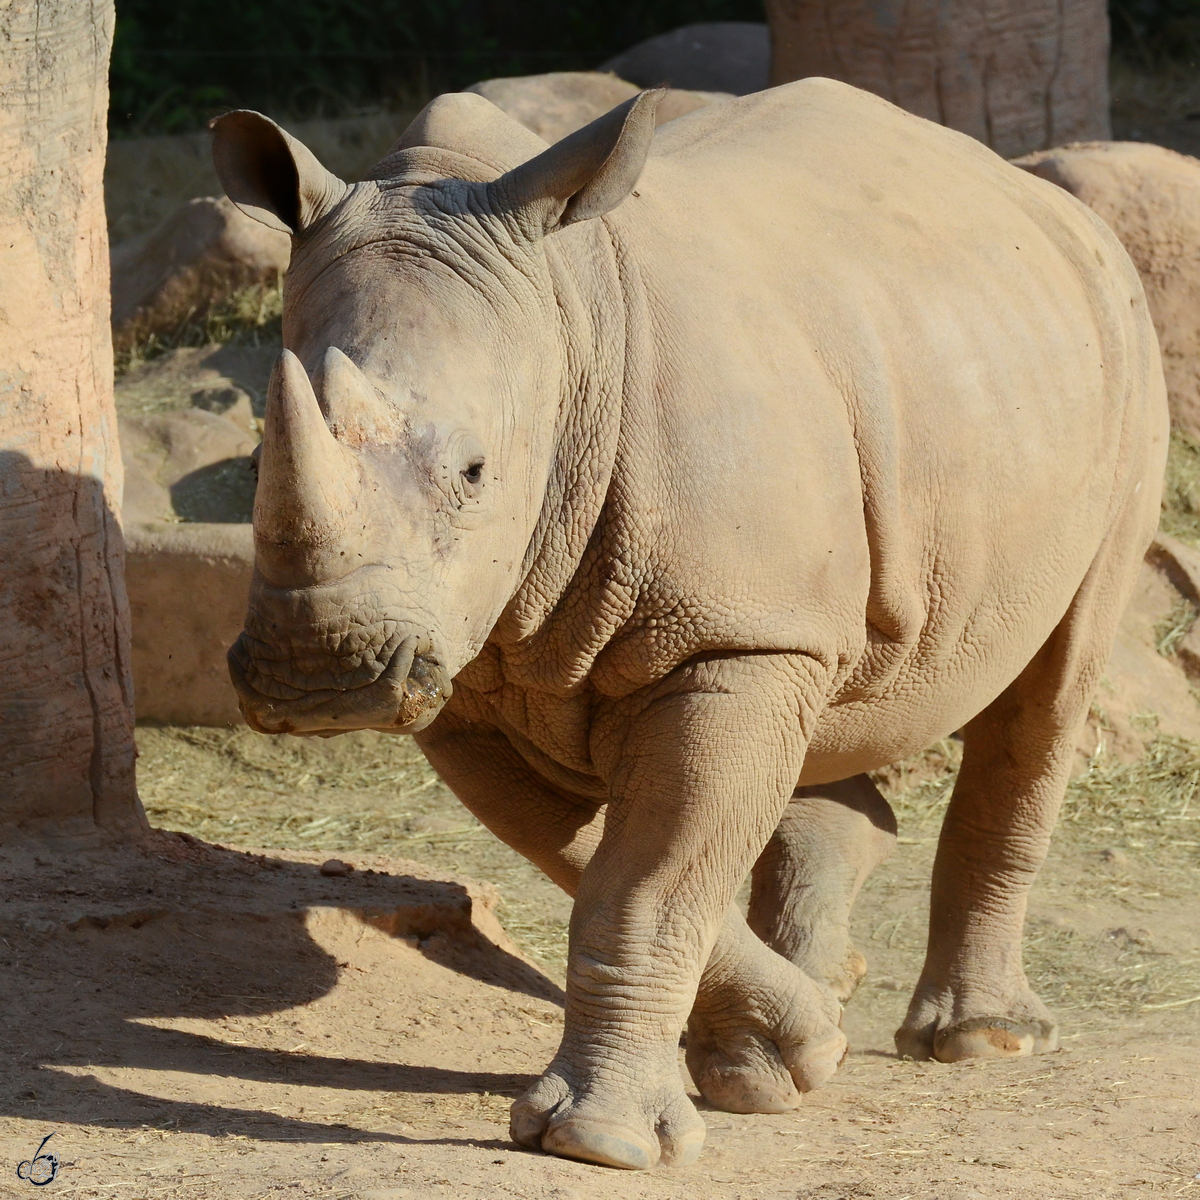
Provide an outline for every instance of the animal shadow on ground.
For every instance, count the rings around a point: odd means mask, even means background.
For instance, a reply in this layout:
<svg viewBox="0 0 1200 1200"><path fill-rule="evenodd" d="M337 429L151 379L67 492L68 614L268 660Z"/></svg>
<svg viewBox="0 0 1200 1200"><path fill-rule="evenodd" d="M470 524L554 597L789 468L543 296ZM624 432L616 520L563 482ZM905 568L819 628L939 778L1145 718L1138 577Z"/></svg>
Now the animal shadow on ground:
<svg viewBox="0 0 1200 1200"><path fill-rule="evenodd" d="M230 1095L263 1083L364 1093L515 1095L529 1085L529 1075L405 1063L428 1050L419 1040L399 1041L370 1024L377 1006L396 998L401 1021L424 1000L484 993L474 1007L503 1006L507 992L555 1005L562 995L553 983L477 928L471 909L481 903L462 882L360 871L348 879L323 878L315 864L224 850L181 835L153 834L178 862L142 848L77 859L65 866L41 855L0 854L0 881L9 900L0 907L0 969L6 980L0 1004L0 1045L12 1066L0 1087L0 1114L118 1129L169 1127L217 1137L233 1134L266 1141L319 1142L410 1141L401 1135L229 1105ZM289 1014L284 1024L305 1023L306 1040L327 1040L328 1053L246 1044L247 1031L272 1014ZM361 979L374 973L373 992L331 1004L328 998L343 978ZM167 1099L96 1078L87 1068L116 1069L150 1090L179 1093ZM370 962L355 951L366 935L375 956ZM336 1052L339 1046L365 1048L374 1058Z"/></svg>

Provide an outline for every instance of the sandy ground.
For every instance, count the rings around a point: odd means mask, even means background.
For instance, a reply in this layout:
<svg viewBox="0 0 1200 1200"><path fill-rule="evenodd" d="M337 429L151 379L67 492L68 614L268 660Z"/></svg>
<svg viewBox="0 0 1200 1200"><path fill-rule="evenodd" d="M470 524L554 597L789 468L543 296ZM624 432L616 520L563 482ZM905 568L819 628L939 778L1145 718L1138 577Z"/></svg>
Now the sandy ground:
<svg viewBox="0 0 1200 1200"><path fill-rule="evenodd" d="M405 740L366 735L320 743L258 738L244 731L141 729L142 787L155 822L215 834L226 828L306 849L222 853L185 837L163 835L145 852L81 863L49 857L0 859L7 901L0 910L6 1072L0 1083L0 1197L35 1194L15 1172L48 1133L62 1165L44 1194L122 1199L239 1197L690 1198L729 1200L1080 1198L1200 1194L1200 928L1195 897L1199 830L1184 807L1155 811L1145 796L1115 796L1107 807L1076 796L1033 902L1026 944L1030 975L1063 1020L1063 1050L1038 1059L947 1065L896 1060L890 1042L919 967L930 861L947 777L936 761L892 780L905 842L868 884L855 923L872 972L845 1012L853 1050L835 1081L790 1115L745 1117L706 1111L710 1139L699 1165L631 1175L515 1150L506 1139L506 1107L546 1063L556 1045L566 906L551 887L465 815ZM500 881L500 912L542 968L532 967L495 922L496 891L452 874L454 868ZM320 876L316 865L334 854L357 867L347 879Z"/></svg>

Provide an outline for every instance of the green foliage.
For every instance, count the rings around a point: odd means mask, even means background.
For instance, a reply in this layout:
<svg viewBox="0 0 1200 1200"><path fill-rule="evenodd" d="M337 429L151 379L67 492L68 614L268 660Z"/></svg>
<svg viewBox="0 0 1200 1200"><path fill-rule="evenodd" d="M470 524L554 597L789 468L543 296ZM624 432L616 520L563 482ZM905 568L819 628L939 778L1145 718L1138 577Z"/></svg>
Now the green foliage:
<svg viewBox="0 0 1200 1200"><path fill-rule="evenodd" d="M1184 61L1195 65L1200 58L1200 0L1108 0L1114 47L1147 66L1155 66L1166 60Z"/></svg>
<svg viewBox="0 0 1200 1200"><path fill-rule="evenodd" d="M250 106L294 118L342 114L364 104L397 103L494 76L590 68L646 37L689 23L725 20L763 21L763 0L635 0L616 6L601 0L522 0L518 4L490 0L192 0L117 0L117 24L112 63L110 125L115 133L177 132L199 128L209 116L235 106ZM1114 46L1126 57L1150 65L1169 59L1188 61L1200 59L1200 0L1109 0Z"/></svg>
<svg viewBox="0 0 1200 1200"><path fill-rule="evenodd" d="M588 69L644 38L688 23L724 20L764 20L762 0L637 0L617 6L598 0L530 0L504 4L496 0L200 0L117 0L117 24L111 72L110 126L117 133L177 132L199 127L207 117L231 107L247 106L294 117L337 115L361 105L394 102L501 75Z"/></svg>

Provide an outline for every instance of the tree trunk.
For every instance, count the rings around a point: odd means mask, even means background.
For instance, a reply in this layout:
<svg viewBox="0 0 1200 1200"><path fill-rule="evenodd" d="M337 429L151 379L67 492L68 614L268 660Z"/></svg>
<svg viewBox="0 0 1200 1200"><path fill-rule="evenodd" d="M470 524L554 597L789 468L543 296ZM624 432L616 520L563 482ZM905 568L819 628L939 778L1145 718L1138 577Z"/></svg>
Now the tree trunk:
<svg viewBox="0 0 1200 1200"><path fill-rule="evenodd" d="M1107 74L1109 31L1105 0L1005 0L990 6L979 0L765 0L772 36L772 84L814 75L836 78L873 92L914 113L971 135L1009 158L1073 141L1111 138Z"/></svg>
<svg viewBox="0 0 1200 1200"><path fill-rule="evenodd" d="M69 847L139 833L146 825L135 789L128 609L124 588L122 539L117 517L123 481L113 400L107 247L102 182L106 137L107 69L113 26L112 0L10 0L0 11L0 312L0 844L31 836Z"/></svg>

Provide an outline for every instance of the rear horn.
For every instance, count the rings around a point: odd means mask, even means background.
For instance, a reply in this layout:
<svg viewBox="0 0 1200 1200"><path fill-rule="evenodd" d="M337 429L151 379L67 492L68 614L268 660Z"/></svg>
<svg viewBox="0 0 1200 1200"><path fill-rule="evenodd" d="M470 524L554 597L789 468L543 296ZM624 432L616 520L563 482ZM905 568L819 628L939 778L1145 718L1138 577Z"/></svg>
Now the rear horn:
<svg viewBox="0 0 1200 1200"><path fill-rule="evenodd" d="M371 382L353 361L337 347L330 345L323 360L320 392L323 411L333 433L339 441L351 445L361 445L367 443L390 444L402 436L405 422L400 413L385 401Z"/></svg>

